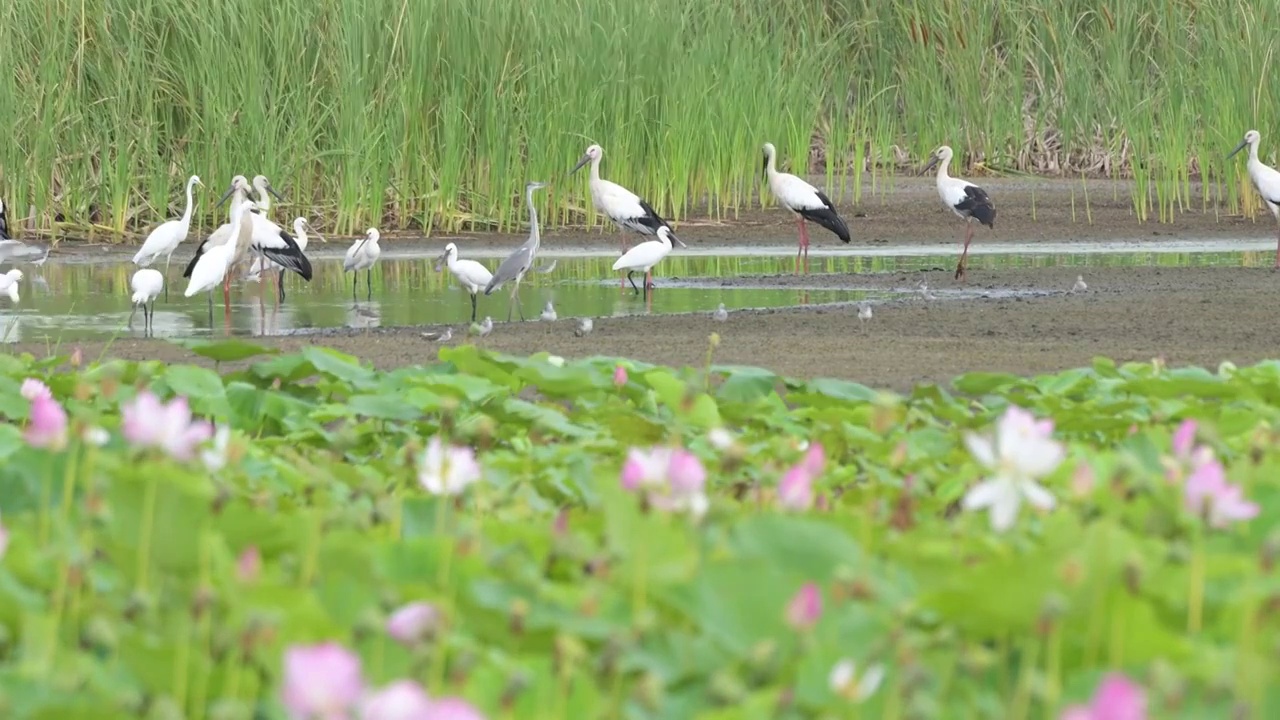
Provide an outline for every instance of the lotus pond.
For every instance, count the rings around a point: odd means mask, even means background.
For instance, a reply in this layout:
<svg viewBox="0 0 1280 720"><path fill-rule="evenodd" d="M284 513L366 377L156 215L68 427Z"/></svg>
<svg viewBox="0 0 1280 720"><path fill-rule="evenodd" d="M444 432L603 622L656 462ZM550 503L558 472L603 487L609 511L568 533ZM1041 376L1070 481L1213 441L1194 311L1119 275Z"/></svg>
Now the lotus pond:
<svg viewBox="0 0 1280 720"><path fill-rule="evenodd" d="M241 341L188 344L207 359L249 362L224 373L191 365L0 356L0 646L0 716L16 718L456 718L1101 718L1126 706L1159 718L1272 717L1280 702L1276 657L1280 644L1278 437L1280 362L1212 371L1096 361L1093 366L1040 378L975 373L899 396L846 381L787 379L759 369L715 366L713 335L706 367L675 369L609 358L506 357L465 345L441 348L437 364L379 373L327 348L283 356Z"/></svg>

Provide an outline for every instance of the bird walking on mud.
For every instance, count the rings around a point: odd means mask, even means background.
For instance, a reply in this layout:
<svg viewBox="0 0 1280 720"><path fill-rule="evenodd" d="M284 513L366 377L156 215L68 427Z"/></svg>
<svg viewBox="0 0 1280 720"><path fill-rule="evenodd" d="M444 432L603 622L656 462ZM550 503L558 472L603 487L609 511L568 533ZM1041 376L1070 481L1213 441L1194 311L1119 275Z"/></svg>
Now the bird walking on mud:
<svg viewBox="0 0 1280 720"><path fill-rule="evenodd" d="M1083 279L1083 275L1078 275L1076 281L1073 286L1072 291L1073 293L1080 292L1087 290L1088 286Z"/></svg>
<svg viewBox="0 0 1280 720"><path fill-rule="evenodd" d="M520 283L533 264L537 253L540 248L540 237L537 212L533 200L533 192L546 186L545 182L531 181L526 184L526 197L530 218L530 234L528 239L502 262L490 281L485 285L484 294L487 296L509 282L513 285L509 300L507 322L511 321L511 305L515 305L520 314L521 320L525 320L519 301L518 293Z"/></svg>
<svg viewBox="0 0 1280 720"><path fill-rule="evenodd" d="M771 190L778 202L797 215L799 241L796 259L796 273L800 273L801 259L803 255L804 273L808 272L808 255L809 239L806 221L812 221L836 234L843 243L851 242L850 233L844 221L839 216L832 201L822 192L796 175L776 171L776 149L772 143L763 144L764 160L763 167Z"/></svg>
<svg viewBox="0 0 1280 720"><path fill-rule="evenodd" d="M867 303L860 303L858 311L858 315L857 315L861 325L865 326L865 322L873 318L873 314L871 306Z"/></svg>
<svg viewBox="0 0 1280 720"><path fill-rule="evenodd" d="M1260 133L1256 130L1249 130L1241 142L1227 155L1228 160L1247 146L1249 150L1247 170L1252 183L1277 222L1277 250L1274 268L1280 269L1280 172L1260 161L1258 157L1258 148L1260 141Z"/></svg>
<svg viewBox="0 0 1280 720"><path fill-rule="evenodd" d="M582 337L592 332L594 324L592 318L580 318L574 331L574 335L577 337Z"/></svg>
<svg viewBox="0 0 1280 720"><path fill-rule="evenodd" d="M988 194L981 187L960 178L954 178L948 175L949 164L953 157L953 151L948 145L942 145L934 151L929 161L921 172L926 172L937 164L936 187L942 202L967 224L962 253L955 272L955 279L960 280L964 279L966 270L967 252L973 235L974 229L970 220L974 220L993 229L996 211Z"/></svg>

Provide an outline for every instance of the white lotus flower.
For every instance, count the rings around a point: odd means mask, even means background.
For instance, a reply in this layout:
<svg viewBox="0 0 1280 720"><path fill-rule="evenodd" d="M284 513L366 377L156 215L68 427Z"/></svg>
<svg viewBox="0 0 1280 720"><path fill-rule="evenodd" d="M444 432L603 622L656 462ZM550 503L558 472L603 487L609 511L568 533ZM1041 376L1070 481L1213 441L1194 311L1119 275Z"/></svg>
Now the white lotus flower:
<svg viewBox="0 0 1280 720"><path fill-rule="evenodd" d="M838 661L829 674L829 687L836 694L858 703L865 701L879 688L886 674L885 667L881 664L875 664L865 668L864 672L859 676L857 667L854 661L846 658Z"/></svg>
<svg viewBox="0 0 1280 720"><path fill-rule="evenodd" d="M971 433L965 435L965 444L978 462L994 472L993 476L971 488L962 500L962 507L967 510L989 509L992 528L998 532L1006 531L1013 525L1023 500L1036 507L1047 510L1054 507L1056 498L1036 480L1054 471L1065 458L1065 450L1062 444L1051 439L1053 424L1051 420L1038 420L1028 412L1016 406L1010 406L998 422L994 440Z"/></svg>

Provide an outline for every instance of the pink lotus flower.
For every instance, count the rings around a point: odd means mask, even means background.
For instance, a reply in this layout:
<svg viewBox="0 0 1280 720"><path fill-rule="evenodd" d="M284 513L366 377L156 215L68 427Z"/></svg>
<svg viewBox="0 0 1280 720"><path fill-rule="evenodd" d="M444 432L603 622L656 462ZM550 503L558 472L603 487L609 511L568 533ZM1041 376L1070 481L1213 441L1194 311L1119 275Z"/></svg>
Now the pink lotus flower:
<svg viewBox="0 0 1280 720"><path fill-rule="evenodd" d="M1069 707L1060 716L1060 720L1146 720L1146 698L1142 689L1121 674L1113 673L1103 678L1089 704Z"/></svg>
<svg viewBox="0 0 1280 720"><path fill-rule="evenodd" d="M152 392L144 390L130 403L124 406L122 430L126 441L137 449L155 448L163 451L176 460L189 461L194 457L198 446L212 437L214 428L210 422L193 420L186 397L177 397L163 405Z"/></svg>
<svg viewBox="0 0 1280 720"><path fill-rule="evenodd" d="M32 402L41 397L51 400L52 396L50 389L40 380L33 378L28 378L23 381L20 391L22 397Z"/></svg>
<svg viewBox="0 0 1280 720"><path fill-rule="evenodd" d="M1206 518L1211 527L1220 528L1225 527L1233 522L1251 519L1259 513L1259 505L1244 499L1242 488L1227 482L1225 470L1219 461L1214 458L1200 461L1184 485L1186 505L1189 511L1200 517Z"/></svg>
<svg viewBox="0 0 1280 720"><path fill-rule="evenodd" d="M399 680L391 683L366 698L361 704L361 720L426 720L435 717L432 713L431 702L426 692L416 683L410 680Z"/></svg>
<svg viewBox="0 0 1280 720"><path fill-rule="evenodd" d="M324 643L319 645L290 647L284 655L284 676L282 682L282 701L290 718L297 720L346 720L360 699L364 689L359 658L355 654L335 643Z"/></svg>
<svg viewBox="0 0 1280 720"><path fill-rule="evenodd" d="M810 582L803 585L787 605L785 616L788 624L798 630L805 630L814 626L821 617L823 608L821 592L816 583Z"/></svg>
<svg viewBox="0 0 1280 720"><path fill-rule="evenodd" d="M25 439L31 446L56 450L65 446L67 438L68 417L62 406L49 395L37 395L31 403L29 420L25 433Z"/></svg>
<svg viewBox="0 0 1280 720"><path fill-rule="evenodd" d="M430 441L420 460L419 467L419 481L424 488L433 495L456 496L481 478L481 468L475 458L474 450L464 446L450 446L446 448L439 436L434 436Z"/></svg>
<svg viewBox="0 0 1280 720"><path fill-rule="evenodd" d="M449 697L434 701L430 704L429 712L423 720L485 720L484 715L469 703L459 698Z"/></svg>
<svg viewBox="0 0 1280 720"><path fill-rule="evenodd" d="M0 521L0 558L2 558L6 552L10 541L10 533L7 527Z"/></svg>
<svg viewBox="0 0 1280 720"><path fill-rule="evenodd" d="M704 491L706 472L700 460L692 452L679 448L654 447L647 451L634 448L630 450L622 470L620 481L625 490L634 491L643 489L651 506L669 512L687 512L696 518L704 515L710 505Z"/></svg>
<svg viewBox="0 0 1280 720"><path fill-rule="evenodd" d="M414 645L421 641L423 637L432 632L439 623L440 617L438 610L431 604L424 602L414 602L401 607L390 616L386 623L386 631L391 637L405 645Z"/></svg>
<svg viewBox="0 0 1280 720"><path fill-rule="evenodd" d="M628 374L625 368L621 365L616 365L613 377L613 382L616 387L621 387L627 384L628 380Z"/></svg>
<svg viewBox="0 0 1280 720"><path fill-rule="evenodd" d="M1172 438L1172 447L1175 457L1185 459L1190 457L1193 446L1198 425L1196 421L1192 419L1188 419L1183 421L1175 432Z"/></svg>
<svg viewBox="0 0 1280 720"><path fill-rule="evenodd" d="M785 509L803 511L811 508L814 501L813 483L821 473L825 465L825 457L822 445L816 442L809 445L804 458L785 473L779 484L777 494L779 504Z"/></svg>
<svg viewBox="0 0 1280 720"><path fill-rule="evenodd" d="M257 546L249 546L240 555L237 560L236 567L236 575L238 580L243 583L251 583L255 581L260 574L261 568L261 555Z"/></svg>

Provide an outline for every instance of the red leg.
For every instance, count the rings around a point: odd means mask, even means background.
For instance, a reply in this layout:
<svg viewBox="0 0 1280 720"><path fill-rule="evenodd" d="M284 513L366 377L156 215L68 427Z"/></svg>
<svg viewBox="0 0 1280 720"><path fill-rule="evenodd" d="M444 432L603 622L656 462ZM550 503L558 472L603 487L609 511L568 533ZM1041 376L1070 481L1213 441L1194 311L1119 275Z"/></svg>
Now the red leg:
<svg viewBox="0 0 1280 720"><path fill-rule="evenodd" d="M795 264L795 268L794 272L798 274L800 271L800 264L803 251L805 229L803 217L797 214L798 238L797 254Z"/></svg>
<svg viewBox="0 0 1280 720"><path fill-rule="evenodd" d="M966 221L966 233L961 257L958 263L955 275L955 279L960 280L964 280L966 269L967 251L969 247L974 231L972 223Z"/></svg>
<svg viewBox="0 0 1280 720"><path fill-rule="evenodd" d="M808 260L808 250L810 242L809 236L807 230L807 224L802 217L800 224L801 232L801 248L804 256L803 263L804 273L808 274L809 269Z"/></svg>

